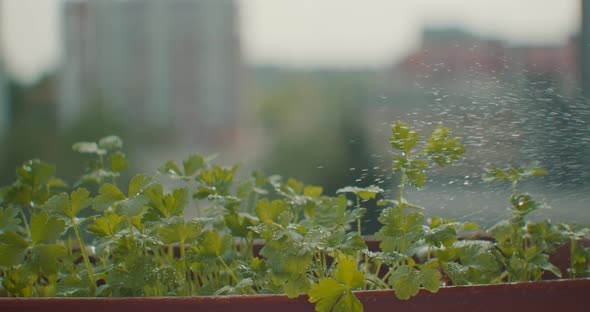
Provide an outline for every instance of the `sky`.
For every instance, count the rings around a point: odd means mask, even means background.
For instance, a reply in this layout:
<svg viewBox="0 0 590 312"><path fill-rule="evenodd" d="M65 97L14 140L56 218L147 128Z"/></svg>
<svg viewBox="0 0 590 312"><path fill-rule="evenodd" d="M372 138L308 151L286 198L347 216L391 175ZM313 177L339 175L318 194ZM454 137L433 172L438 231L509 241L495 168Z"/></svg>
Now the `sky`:
<svg viewBox="0 0 590 312"><path fill-rule="evenodd" d="M391 0L237 0L240 10L240 28L244 57L249 64L272 64L294 66L379 66L390 64L418 47L422 29L426 26L451 27L463 27L475 33L505 40L517 44L561 44L580 27L580 0L415 0L411 1ZM41 74L55 69L60 62L61 44L60 23L60 0L0 0L0 50L4 66L13 76L23 81L32 81Z"/></svg>

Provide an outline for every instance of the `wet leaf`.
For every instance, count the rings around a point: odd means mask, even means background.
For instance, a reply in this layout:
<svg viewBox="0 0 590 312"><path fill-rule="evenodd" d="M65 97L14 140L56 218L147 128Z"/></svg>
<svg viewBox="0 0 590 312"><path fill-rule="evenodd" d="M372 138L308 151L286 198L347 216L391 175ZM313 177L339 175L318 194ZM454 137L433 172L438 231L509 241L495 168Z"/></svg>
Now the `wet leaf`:
<svg viewBox="0 0 590 312"><path fill-rule="evenodd" d="M419 137L417 133L411 129L410 125L400 121L397 121L395 125L392 127L392 131L393 135L389 138L392 147L403 152L407 155L410 151L416 144L418 141Z"/></svg>
<svg viewBox="0 0 590 312"><path fill-rule="evenodd" d="M322 312L340 311L347 312L347 311L354 312L364 311L362 305L354 295L350 289L350 287L339 283L335 280L331 278L324 278L319 280L318 284L314 284L308 294L309 296L309 302L316 303L315 307L315 311Z"/></svg>

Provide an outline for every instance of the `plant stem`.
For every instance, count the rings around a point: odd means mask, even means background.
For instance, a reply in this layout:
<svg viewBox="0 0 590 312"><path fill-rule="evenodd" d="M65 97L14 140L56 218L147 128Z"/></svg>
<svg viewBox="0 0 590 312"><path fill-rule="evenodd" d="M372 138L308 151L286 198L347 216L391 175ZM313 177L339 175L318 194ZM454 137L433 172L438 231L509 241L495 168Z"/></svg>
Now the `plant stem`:
<svg viewBox="0 0 590 312"><path fill-rule="evenodd" d="M397 197L398 202L398 206L402 204L402 196L404 188L406 178L405 176L405 172L402 171L401 174L399 186Z"/></svg>
<svg viewBox="0 0 590 312"><path fill-rule="evenodd" d="M25 229L28 235L28 237L32 237L31 231L28 220L27 221L26 215L24 209L25 209L24 207L20 210L21 218L22 218Z"/></svg>
<svg viewBox="0 0 590 312"><path fill-rule="evenodd" d="M222 257L218 255L217 257L218 259L226 269L230 275L235 281L236 283L239 282L239 281L232 271L222 258Z"/></svg>
<svg viewBox="0 0 590 312"><path fill-rule="evenodd" d="M91 263L83 240L80 234L79 228L76 221L76 217L71 217L73 228L78 241L79 247L86 267L87 273L90 283L90 289L92 294L96 293L96 281L93 272Z"/></svg>

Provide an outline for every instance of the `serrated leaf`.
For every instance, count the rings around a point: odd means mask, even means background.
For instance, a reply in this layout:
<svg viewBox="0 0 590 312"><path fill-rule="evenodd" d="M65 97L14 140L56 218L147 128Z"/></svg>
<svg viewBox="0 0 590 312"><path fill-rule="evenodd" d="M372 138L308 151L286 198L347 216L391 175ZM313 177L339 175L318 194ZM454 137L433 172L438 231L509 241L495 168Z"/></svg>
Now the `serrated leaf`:
<svg viewBox="0 0 590 312"><path fill-rule="evenodd" d="M289 277L283 287L283 290L289 298L295 298L302 294L307 293L312 285L304 272L300 274L296 274Z"/></svg>
<svg viewBox="0 0 590 312"><path fill-rule="evenodd" d="M341 255L338 258L338 263L335 275L336 280L339 282L354 288L362 287L364 280L364 274L357 270L357 263L355 258L351 256Z"/></svg>
<svg viewBox="0 0 590 312"><path fill-rule="evenodd" d="M83 188L79 188L71 193L71 199L66 192L50 197L43 206L44 208L57 213L69 219L76 217L79 212L85 208L91 205L93 200L89 197L89 193L87 189Z"/></svg>
<svg viewBox="0 0 590 312"><path fill-rule="evenodd" d="M490 182L490 181L501 180L508 180L508 176L500 169L496 167L488 167L490 168L485 168L485 173L482 177L483 181Z"/></svg>
<svg viewBox="0 0 590 312"><path fill-rule="evenodd" d="M68 186L68 184L64 181L60 179L52 177L52 178L49 179L46 184L49 188L67 188Z"/></svg>
<svg viewBox="0 0 590 312"><path fill-rule="evenodd" d="M37 213L32 214L30 219L31 235L32 244L35 245L39 243L45 242L52 243L63 235L66 229L66 224L63 220L53 217L49 217L46 212L41 211Z"/></svg>
<svg viewBox="0 0 590 312"><path fill-rule="evenodd" d="M271 202L267 201L269 200L265 198L260 200L256 206L255 211L260 220L265 223L270 223L277 222L279 215L289 209L288 204L281 200L274 200Z"/></svg>
<svg viewBox="0 0 590 312"><path fill-rule="evenodd" d="M450 129L439 125L434 130L428 139L425 145L424 151L438 166L446 166L459 159L459 156L465 152L465 148L461 143L459 138L448 138L451 134Z"/></svg>
<svg viewBox="0 0 590 312"><path fill-rule="evenodd" d="M187 176L191 176L204 167L205 163L205 161L203 157L199 155L190 155L188 158L183 161L183 165L184 173Z"/></svg>
<svg viewBox="0 0 590 312"><path fill-rule="evenodd" d="M389 140L393 148L397 149L405 153L405 154L409 154L410 150L415 146L418 141L419 137L417 133L411 129L410 125L401 121L397 121L395 125L392 128L392 135Z"/></svg>
<svg viewBox="0 0 590 312"><path fill-rule="evenodd" d="M200 248L203 255L216 257L221 255L221 251L223 247L222 244L223 244L222 239L217 231L213 230L209 230L202 233L200 240Z"/></svg>
<svg viewBox="0 0 590 312"><path fill-rule="evenodd" d="M540 176L547 175L548 171L540 167L539 166L539 162L534 162L524 167L523 166L521 176L527 176L525 177L532 176Z"/></svg>
<svg viewBox="0 0 590 312"><path fill-rule="evenodd" d="M121 149L123 146L123 142L120 137L113 135L112 135L101 138L98 143L98 147L101 149L112 151L112 150Z"/></svg>
<svg viewBox="0 0 590 312"><path fill-rule="evenodd" d="M20 228L19 225L21 223L21 219L17 217L19 210L13 207L3 208L0 207L0 234L9 231L15 231Z"/></svg>
<svg viewBox="0 0 590 312"><path fill-rule="evenodd" d="M122 153L119 152L109 155L110 164L112 172L117 173L119 173L128 168L128 162L125 157L126 156Z"/></svg>
<svg viewBox="0 0 590 312"><path fill-rule="evenodd" d="M69 218L73 216L69 202L69 198L66 192L53 196L46 201L46 202L42 207L47 210L59 212L60 214Z"/></svg>
<svg viewBox="0 0 590 312"><path fill-rule="evenodd" d="M93 206L96 210L102 211L117 202L126 199L125 195L123 193L119 188L114 185L109 183L104 183L99 190L99 195L95 198Z"/></svg>
<svg viewBox="0 0 590 312"><path fill-rule="evenodd" d="M395 291L396 297L403 300L406 300L414 296L419 292L420 288L420 272L413 267L406 265L398 267L390 277L388 283L392 286Z"/></svg>
<svg viewBox="0 0 590 312"><path fill-rule="evenodd" d="M164 244L169 244L181 242L188 242L196 239L201 232L201 228L200 224L194 221L185 221L182 217L178 217L170 220L165 224L159 228L159 236Z"/></svg>
<svg viewBox="0 0 590 312"><path fill-rule="evenodd" d="M113 212L105 213L105 216L101 217L95 219L93 224L88 225L88 230L101 236L113 236L121 226L125 218Z"/></svg>
<svg viewBox="0 0 590 312"><path fill-rule="evenodd" d="M439 289L441 285L441 280L442 276L440 272L436 269L432 268L428 268L420 270L420 282L424 288L433 293L436 293Z"/></svg>
<svg viewBox="0 0 590 312"><path fill-rule="evenodd" d="M521 215L525 215L539 208L539 204L535 201L534 201L530 195L516 195L511 197L511 202L515 210Z"/></svg>
<svg viewBox="0 0 590 312"><path fill-rule="evenodd" d="M408 178L408 182L413 186L419 188L423 186L426 180L426 174L425 174L428 164L425 160L414 160L408 162L405 168L405 173Z"/></svg>
<svg viewBox="0 0 590 312"><path fill-rule="evenodd" d="M342 311L358 312L363 310L362 304L358 300L351 291L349 287L341 284L331 278L324 278L319 280L318 284L314 284L308 294L309 296L309 302L316 303L315 307L315 311L321 312Z"/></svg>
<svg viewBox="0 0 590 312"><path fill-rule="evenodd" d="M17 170L17 175L22 179L32 186L34 191L44 186L52 177L56 170L55 166L39 161L41 160L34 159L26 162L20 167Z"/></svg>
<svg viewBox="0 0 590 312"><path fill-rule="evenodd" d="M62 266L62 262L66 255L66 251L65 247L61 245L51 244L38 244L32 247L29 261L35 271L42 272L48 274L53 274L57 273Z"/></svg>
<svg viewBox="0 0 590 312"><path fill-rule="evenodd" d="M287 183L286 184L294 193L295 194L302 194L304 188L304 184L301 182L294 179L288 179Z"/></svg>
<svg viewBox="0 0 590 312"><path fill-rule="evenodd" d="M425 239L431 246L440 247L444 246L447 247L451 246L457 239L457 233L455 229L455 223L448 223L446 224L442 224L435 227L429 228L425 234Z"/></svg>
<svg viewBox="0 0 590 312"><path fill-rule="evenodd" d="M153 182L153 180L151 177L143 175L144 174L139 174L135 176L134 176L130 182L129 184L128 193L128 197L130 198L135 196L141 193L143 190L145 188Z"/></svg>
<svg viewBox="0 0 590 312"><path fill-rule="evenodd" d="M319 186L306 186L303 191L303 195L308 196L312 198L316 198L320 197L323 191L323 188Z"/></svg>
<svg viewBox="0 0 590 312"><path fill-rule="evenodd" d="M70 197L72 217L74 217L82 210L90 206L93 201L88 190L84 188L79 188L71 193Z"/></svg>
<svg viewBox="0 0 590 312"><path fill-rule="evenodd" d="M164 165L159 168L159 172L170 175L173 177L179 177L183 176L183 174L179 167L172 161L167 161Z"/></svg>
<svg viewBox="0 0 590 312"><path fill-rule="evenodd" d="M0 256L0 266L11 267L23 263L25 255L30 244L23 238L19 235L13 231L7 231L0 234L0 254L3 256Z"/></svg>
<svg viewBox="0 0 590 312"><path fill-rule="evenodd" d="M141 196L136 196L119 202L117 205L118 210L120 214L128 216L139 216L144 210L149 202L149 199L145 196L139 195Z"/></svg>

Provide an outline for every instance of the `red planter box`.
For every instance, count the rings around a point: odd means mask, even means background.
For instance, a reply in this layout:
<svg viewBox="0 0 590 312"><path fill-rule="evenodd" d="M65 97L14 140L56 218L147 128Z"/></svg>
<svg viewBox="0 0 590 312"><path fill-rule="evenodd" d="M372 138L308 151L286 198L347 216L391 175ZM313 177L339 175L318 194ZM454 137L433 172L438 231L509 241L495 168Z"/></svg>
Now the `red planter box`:
<svg viewBox="0 0 590 312"><path fill-rule="evenodd" d="M405 301L397 299L392 290L378 291L367 291L355 292L366 311L454 311L487 311L518 312L533 311L537 312L562 311L588 311L590 290L590 279L577 279L575 280L558 280L529 283L499 284L492 285L445 287L440 289L438 293L433 294L423 290L417 296ZM281 312L314 311L314 305L308 302L306 295L295 299L290 299L283 295L250 295L246 296L176 297L114 298L0 298L0 312L31 311L80 312L102 311L115 312L155 312L234 311Z"/></svg>

